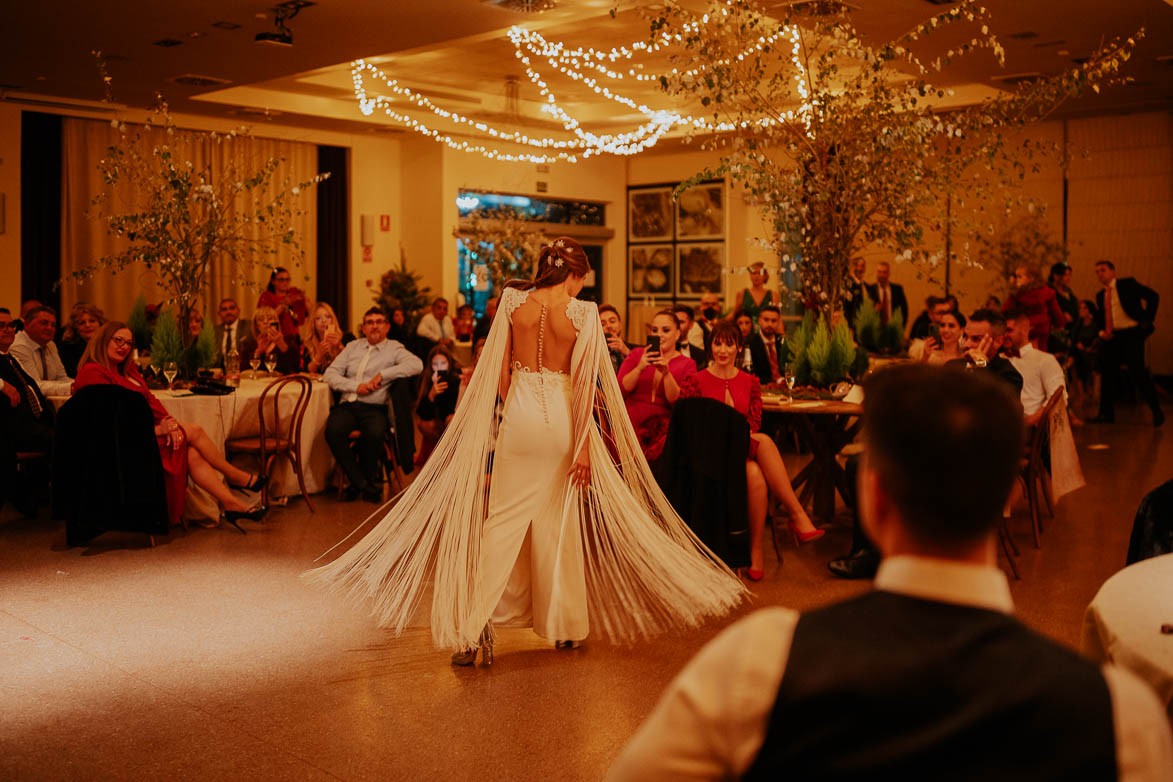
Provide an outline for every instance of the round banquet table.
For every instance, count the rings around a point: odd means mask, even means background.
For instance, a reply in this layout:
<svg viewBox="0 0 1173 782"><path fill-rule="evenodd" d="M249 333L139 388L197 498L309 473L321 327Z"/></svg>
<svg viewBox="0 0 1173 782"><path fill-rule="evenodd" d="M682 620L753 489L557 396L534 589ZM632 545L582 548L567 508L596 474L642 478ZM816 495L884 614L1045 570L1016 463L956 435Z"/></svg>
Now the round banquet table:
<svg viewBox="0 0 1173 782"><path fill-rule="evenodd" d="M1130 670L1150 685L1169 714L1173 718L1173 634L1162 633L1162 625L1173 625L1173 553L1138 562L1116 573L1103 584L1086 611L1082 630L1081 647L1084 654L1097 661L1108 661Z"/></svg>
<svg viewBox="0 0 1173 782"><path fill-rule="evenodd" d="M223 396L197 395L185 390L151 390L154 395L173 417L182 423L199 425L222 451L226 440L259 435L259 399L263 391L275 378L242 379L235 393ZM301 450L306 488L310 494L324 490L329 483L333 460L324 436L326 420L331 406L331 394L327 383L315 379L309 404L303 422L301 436ZM189 479L184 519L218 519L221 511L214 497ZM287 459L277 458L270 483L270 498L299 494L296 477ZM243 453L233 455L232 462L245 470L256 471L260 467L255 457ZM281 392L278 411L284 416L295 401L297 391L288 387ZM60 407L69 397L52 397L55 406Z"/></svg>
<svg viewBox="0 0 1173 782"><path fill-rule="evenodd" d="M790 401L763 394L763 414L793 416L797 423L797 430L800 438L813 455L811 461L792 477L791 484L803 505L813 496L813 511L818 520L825 523L833 520L836 489L847 503L853 503L854 487L850 486L845 470L838 462L836 457L845 446L853 441L862 425L862 405L853 402L824 400L798 400Z"/></svg>

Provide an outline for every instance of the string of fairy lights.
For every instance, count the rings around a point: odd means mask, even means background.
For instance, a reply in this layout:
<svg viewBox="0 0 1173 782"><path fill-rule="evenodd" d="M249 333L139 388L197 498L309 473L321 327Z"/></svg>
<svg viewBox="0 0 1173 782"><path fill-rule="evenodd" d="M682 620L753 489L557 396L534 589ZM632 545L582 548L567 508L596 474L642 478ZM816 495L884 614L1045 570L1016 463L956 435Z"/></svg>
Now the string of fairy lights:
<svg viewBox="0 0 1173 782"><path fill-rule="evenodd" d="M501 128L441 107L383 72L378 66L361 58L350 63L354 92L360 111L368 117L377 110L413 131L459 151L477 153L494 160L545 163L557 161L574 162L600 154L633 155L650 148L675 128L688 128L700 132L724 132L752 126L748 121L735 125L648 106L600 82L596 75L613 81L659 82L663 79L698 76L707 68L743 60L783 40L789 41L800 106L773 117L763 117L751 123L765 126L798 121L809 127L811 109L801 53L801 38L797 26L789 25L759 39L734 57L683 71L652 73L634 58L666 51L714 20L707 13L674 33L664 32L651 41L638 41L606 51L592 48L569 48L563 43L549 41L538 33L515 26L508 33L514 52L542 99L540 110L558 121L570 138L534 138L522 132ZM549 64L557 72L606 99L642 115L646 121L626 133L595 134L587 130L559 102L549 84L534 64L536 59ZM370 95L366 85L367 77L382 83L379 89L403 98L441 121L452 123L488 137L482 140L457 137L397 109L385 94ZM625 72L606 67L622 60L631 64ZM495 145L503 143L523 147L521 151L507 151ZM719 16L727 16L728 8L721 8Z"/></svg>

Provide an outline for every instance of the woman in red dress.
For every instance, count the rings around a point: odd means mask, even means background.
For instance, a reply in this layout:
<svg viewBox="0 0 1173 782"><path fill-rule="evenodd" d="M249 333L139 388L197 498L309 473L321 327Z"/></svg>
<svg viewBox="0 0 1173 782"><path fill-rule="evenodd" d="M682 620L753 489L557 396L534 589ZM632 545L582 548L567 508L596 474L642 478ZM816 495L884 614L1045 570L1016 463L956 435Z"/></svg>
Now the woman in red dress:
<svg viewBox="0 0 1173 782"><path fill-rule="evenodd" d="M1016 267L1012 281L1014 290L1003 306L1003 312L1013 309L1024 309L1029 316L1030 323L1029 339L1037 350L1046 351L1051 330L1064 328L1069 319L1061 310L1054 289L1042 283L1038 270L1026 265Z"/></svg>
<svg viewBox="0 0 1173 782"><path fill-rule="evenodd" d="M289 271L281 266L273 270L267 287L258 300L257 307L270 307L276 311L280 324L282 334L287 341L300 343L299 329L308 317L308 311L305 293L298 288L291 286L291 276Z"/></svg>
<svg viewBox="0 0 1173 782"><path fill-rule="evenodd" d="M267 479L263 476L253 475L231 465L198 425L182 425L172 417L147 387L131 355L134 347L133 334L124 323L110 321L91 340L79 364L78 376L73 386L74 393L87 386L99 384L119 385L144 396L154 416L156 434L165 473L166 492L171 524L176 525L181 522L185 501L188 476L218 499L223 507L225 518L234 524L240 519L260 520L266 509L262 507L251 508L239 499L223 481L222 476L236 482L234 487L252 490L259 489Z"/></svg>
<svg viewBox="0 0 1173 782"><path fill-rule="evenodd" d="M710 351L710 363L706 369L691 376L684 381L680 394L681 398L704 397L723 402L733 407L747 419L751 431L750 450L747 463L747 483L749 491L750 559L749 578L755 582L763 577L763 558L761 546L766 512L766 489L773 492L788 511L788 526L798 544L816 540L825 534L823 530L815 528L794 492L782 458L773 440L761 432L762 402L760 383L757 377L737 368L735 363L742 350L741 334L737 326L728 320L714 326Z"/></svg>
<svg viewBox="0 0 1173 782"><path fill-rule="evenodd" d="M628 414L649 464L655 464L663 449L672 407L679 395L682 383L697 372L695 361L680 354L677 347L680 337L679 326L671 310L662 310L653 317L648 334L659 339L659 350L650 352L646 346L631 351L618 369L618 379L625 401Z"/></svg>

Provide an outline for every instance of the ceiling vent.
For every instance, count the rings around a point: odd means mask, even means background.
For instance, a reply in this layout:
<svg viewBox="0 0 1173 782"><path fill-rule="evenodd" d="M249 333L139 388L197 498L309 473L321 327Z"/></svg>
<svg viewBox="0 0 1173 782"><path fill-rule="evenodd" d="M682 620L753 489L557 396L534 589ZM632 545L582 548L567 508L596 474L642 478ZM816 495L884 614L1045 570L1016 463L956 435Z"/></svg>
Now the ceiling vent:
<svg viewBox="0 0 1173 782"><path fill-rule="evenodd" d="M1030 40L1038 37L1038 33L1033 31L1025 31L1011 34L1008 37L1015 40Z"/></svg>
<svg viewBox="0 0 1173 782"><path fill-rule="evenodd" d="M238 29L242 26L239 24L226 21L219 21L212 24L213 27L223 30L234 30Z"/></svg>
<svg viewBox="0 0 1173 782"><path fill-rule="evenodd" d="M184 74L169 79L174 83L186 86L201 87L212 87L230 84L230 80L214 77L192 74Z"/></svg>
<svg viewBox="0 0 1173 782"><path fill-rule="evenodd" d="M171 38L167 38L154 42L154 45L164 48L171 48L177 46L182 45L183 41Z"/></svg>

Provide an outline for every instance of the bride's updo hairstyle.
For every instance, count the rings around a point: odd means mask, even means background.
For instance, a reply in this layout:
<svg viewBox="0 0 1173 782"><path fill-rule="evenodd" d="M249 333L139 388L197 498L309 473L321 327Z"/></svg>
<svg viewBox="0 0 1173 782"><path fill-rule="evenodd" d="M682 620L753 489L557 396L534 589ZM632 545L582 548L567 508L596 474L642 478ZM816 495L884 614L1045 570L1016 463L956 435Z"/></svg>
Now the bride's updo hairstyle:
<svg viewBox="0 0 1173 782"><path fill-rule="evenodd" d="M541 250L533 280L512 280L505 287L523 289L530 288L539 289L551 287L562 283L570 276L586 277L590 270L589 261L581 245L573 239L566 237L560 237Z"/></svg>

